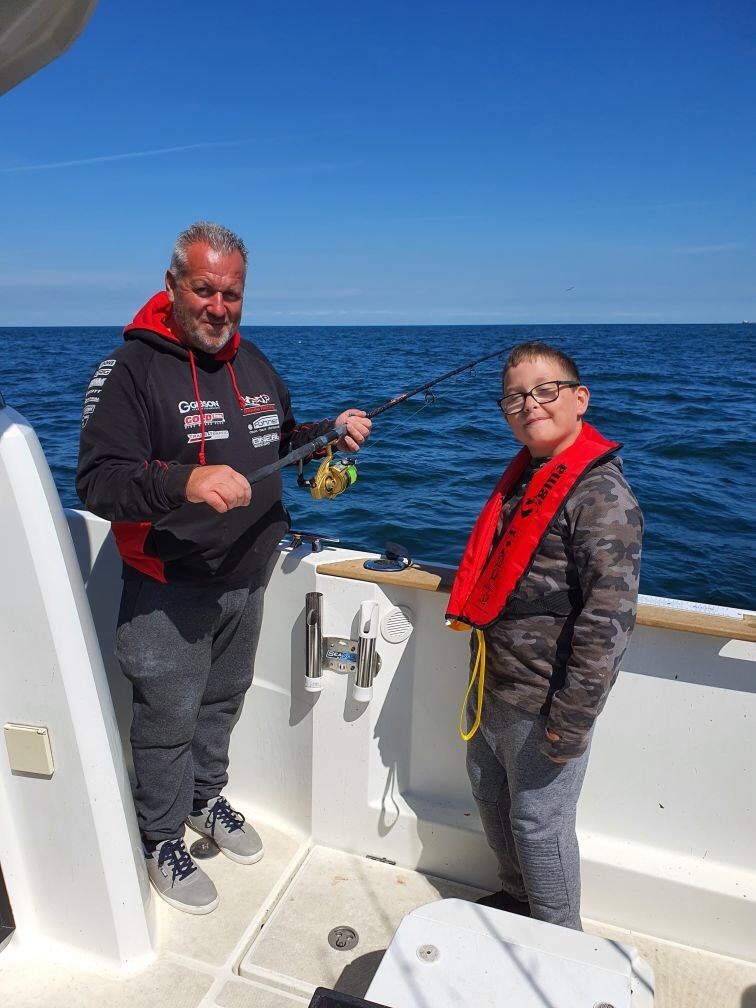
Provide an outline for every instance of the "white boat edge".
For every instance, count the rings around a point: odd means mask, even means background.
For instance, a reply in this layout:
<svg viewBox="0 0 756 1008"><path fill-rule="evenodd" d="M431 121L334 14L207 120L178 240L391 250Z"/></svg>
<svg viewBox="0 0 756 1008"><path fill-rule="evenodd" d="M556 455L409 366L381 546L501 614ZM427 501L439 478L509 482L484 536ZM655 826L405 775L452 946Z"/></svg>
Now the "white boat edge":
<svg viewBox="0 0 756 1008"><path fill-rule="evenodd" d="M467 636L443 628L444 594L319 574L322 564L366 557L358 551L332 548L316 555L306 546L281 548L268 595L255 681L233 734L230 790L251 815L259 815L306 842L387 859L403 866L483 888L494 886L494 867L471 801L456 722L467 677ZM0 687L2 723L46 728L55 767L49 777L13 769L7 750L0 749L0 859L15 917L17 945L49 945L120 968L134 968L155 956L154 909L147 886L128 783L128 694L112 653L121 568L105 522L80 511L63 511L39 441L25 420L8 408L0 411L0 533L6 573L0 588L0 630L5 667ZM752 962L756 961L756 884L751 839L756 833L756 770L752 756L752 728L756 714L756 645L752 641L639 625L599 725L579 813L585 917L611 925ZM352 701L349 675L328 672L320 694L304 692L304 597L310 591L323 592L324 634L352 638L361 602L376 600L382 618L399 604L411 610L412 635L398 645L379 638L382 666L370 705ZM736 627L741 611L724 612Z"/></svg>

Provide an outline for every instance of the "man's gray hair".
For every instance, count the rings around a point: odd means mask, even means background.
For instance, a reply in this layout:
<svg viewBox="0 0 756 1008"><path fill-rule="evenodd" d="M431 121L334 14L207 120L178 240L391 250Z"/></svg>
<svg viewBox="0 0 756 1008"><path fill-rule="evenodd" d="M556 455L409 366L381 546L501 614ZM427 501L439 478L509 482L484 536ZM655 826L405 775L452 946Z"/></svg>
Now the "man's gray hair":
<svg viewBox="0 0 756 1008"><path fill-rule="evenodd" d="M195 244L205 244L217 252L227 255L237 252L241 255L246 269L248 258L247 250L243 240L225 227L216 223L204 221L197 221L178 235L174 247L169 268L171 273L176 277L182 276L186 271L188 263L188 248Z"/></svg>

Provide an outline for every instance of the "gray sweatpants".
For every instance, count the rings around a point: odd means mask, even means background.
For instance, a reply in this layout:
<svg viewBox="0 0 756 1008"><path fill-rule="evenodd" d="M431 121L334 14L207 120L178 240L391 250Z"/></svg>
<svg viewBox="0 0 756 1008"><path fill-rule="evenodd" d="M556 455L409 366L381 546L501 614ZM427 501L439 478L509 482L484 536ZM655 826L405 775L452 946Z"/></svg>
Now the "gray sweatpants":
<svg viewBox="0 0 756 1008"><path fill-rule="evenodd" d="M545 717L519 710L486 691L480 728L467 745L467 769L487 840L498 860L502 888L516 899L529 901L534 918L582 931L580 916L580 861L575 825L577 804L587 765L590 746L580 757L559 766L540 753L538 747L543 738L546 724ZM474 716L474 711L468 707L468 717Z"/></svg>
<svg viewBox="0 0 756 1008"><path fill-rule="evenodd" d="M184 822L196 800L205 802L220 793L226 783L230 735L234 720L253 677L253 666L262 617L264 586L226 590L211 586L171 585L142 581L124 582L116 641L116 654L133 688L133 712L131 741L135 774L134 801L143 841L151 845L184 835Z"/></svg>

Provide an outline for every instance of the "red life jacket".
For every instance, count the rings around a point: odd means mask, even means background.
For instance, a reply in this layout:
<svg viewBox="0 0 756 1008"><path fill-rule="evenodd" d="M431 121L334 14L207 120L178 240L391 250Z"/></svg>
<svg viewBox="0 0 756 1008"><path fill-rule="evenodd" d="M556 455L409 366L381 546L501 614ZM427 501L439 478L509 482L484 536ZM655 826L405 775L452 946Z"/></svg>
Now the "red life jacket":
<svg viewBox="0 0 756 1008"><path fill-rule="evenodd" d="M533 559L554 518L558 515L578 481L600 461L616 452L622 444L607 440L588 423L583 422L580 434L573 444L548 461L534 474L514 515L493 552L491 548L503 506L503 498L517 483L531 459L530 451L523 447L507 468L474 525L453 585L446 617L454 629L465 629L469 626L485 628L497 620L529 571Z"/></svg>

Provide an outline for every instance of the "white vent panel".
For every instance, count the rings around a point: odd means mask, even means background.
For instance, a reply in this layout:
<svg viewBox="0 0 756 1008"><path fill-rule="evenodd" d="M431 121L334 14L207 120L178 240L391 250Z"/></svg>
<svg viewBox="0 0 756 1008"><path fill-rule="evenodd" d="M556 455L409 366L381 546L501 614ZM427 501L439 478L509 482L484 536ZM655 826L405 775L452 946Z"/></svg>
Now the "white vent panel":
<svg viewBox="0 0 756 1008"><path fill-rule="evenodd" d="M414 629L414 612L409 606L394 606L386 612L381 621L380 626L381 635L388 643L402 643L408 639Z"/></svg>

